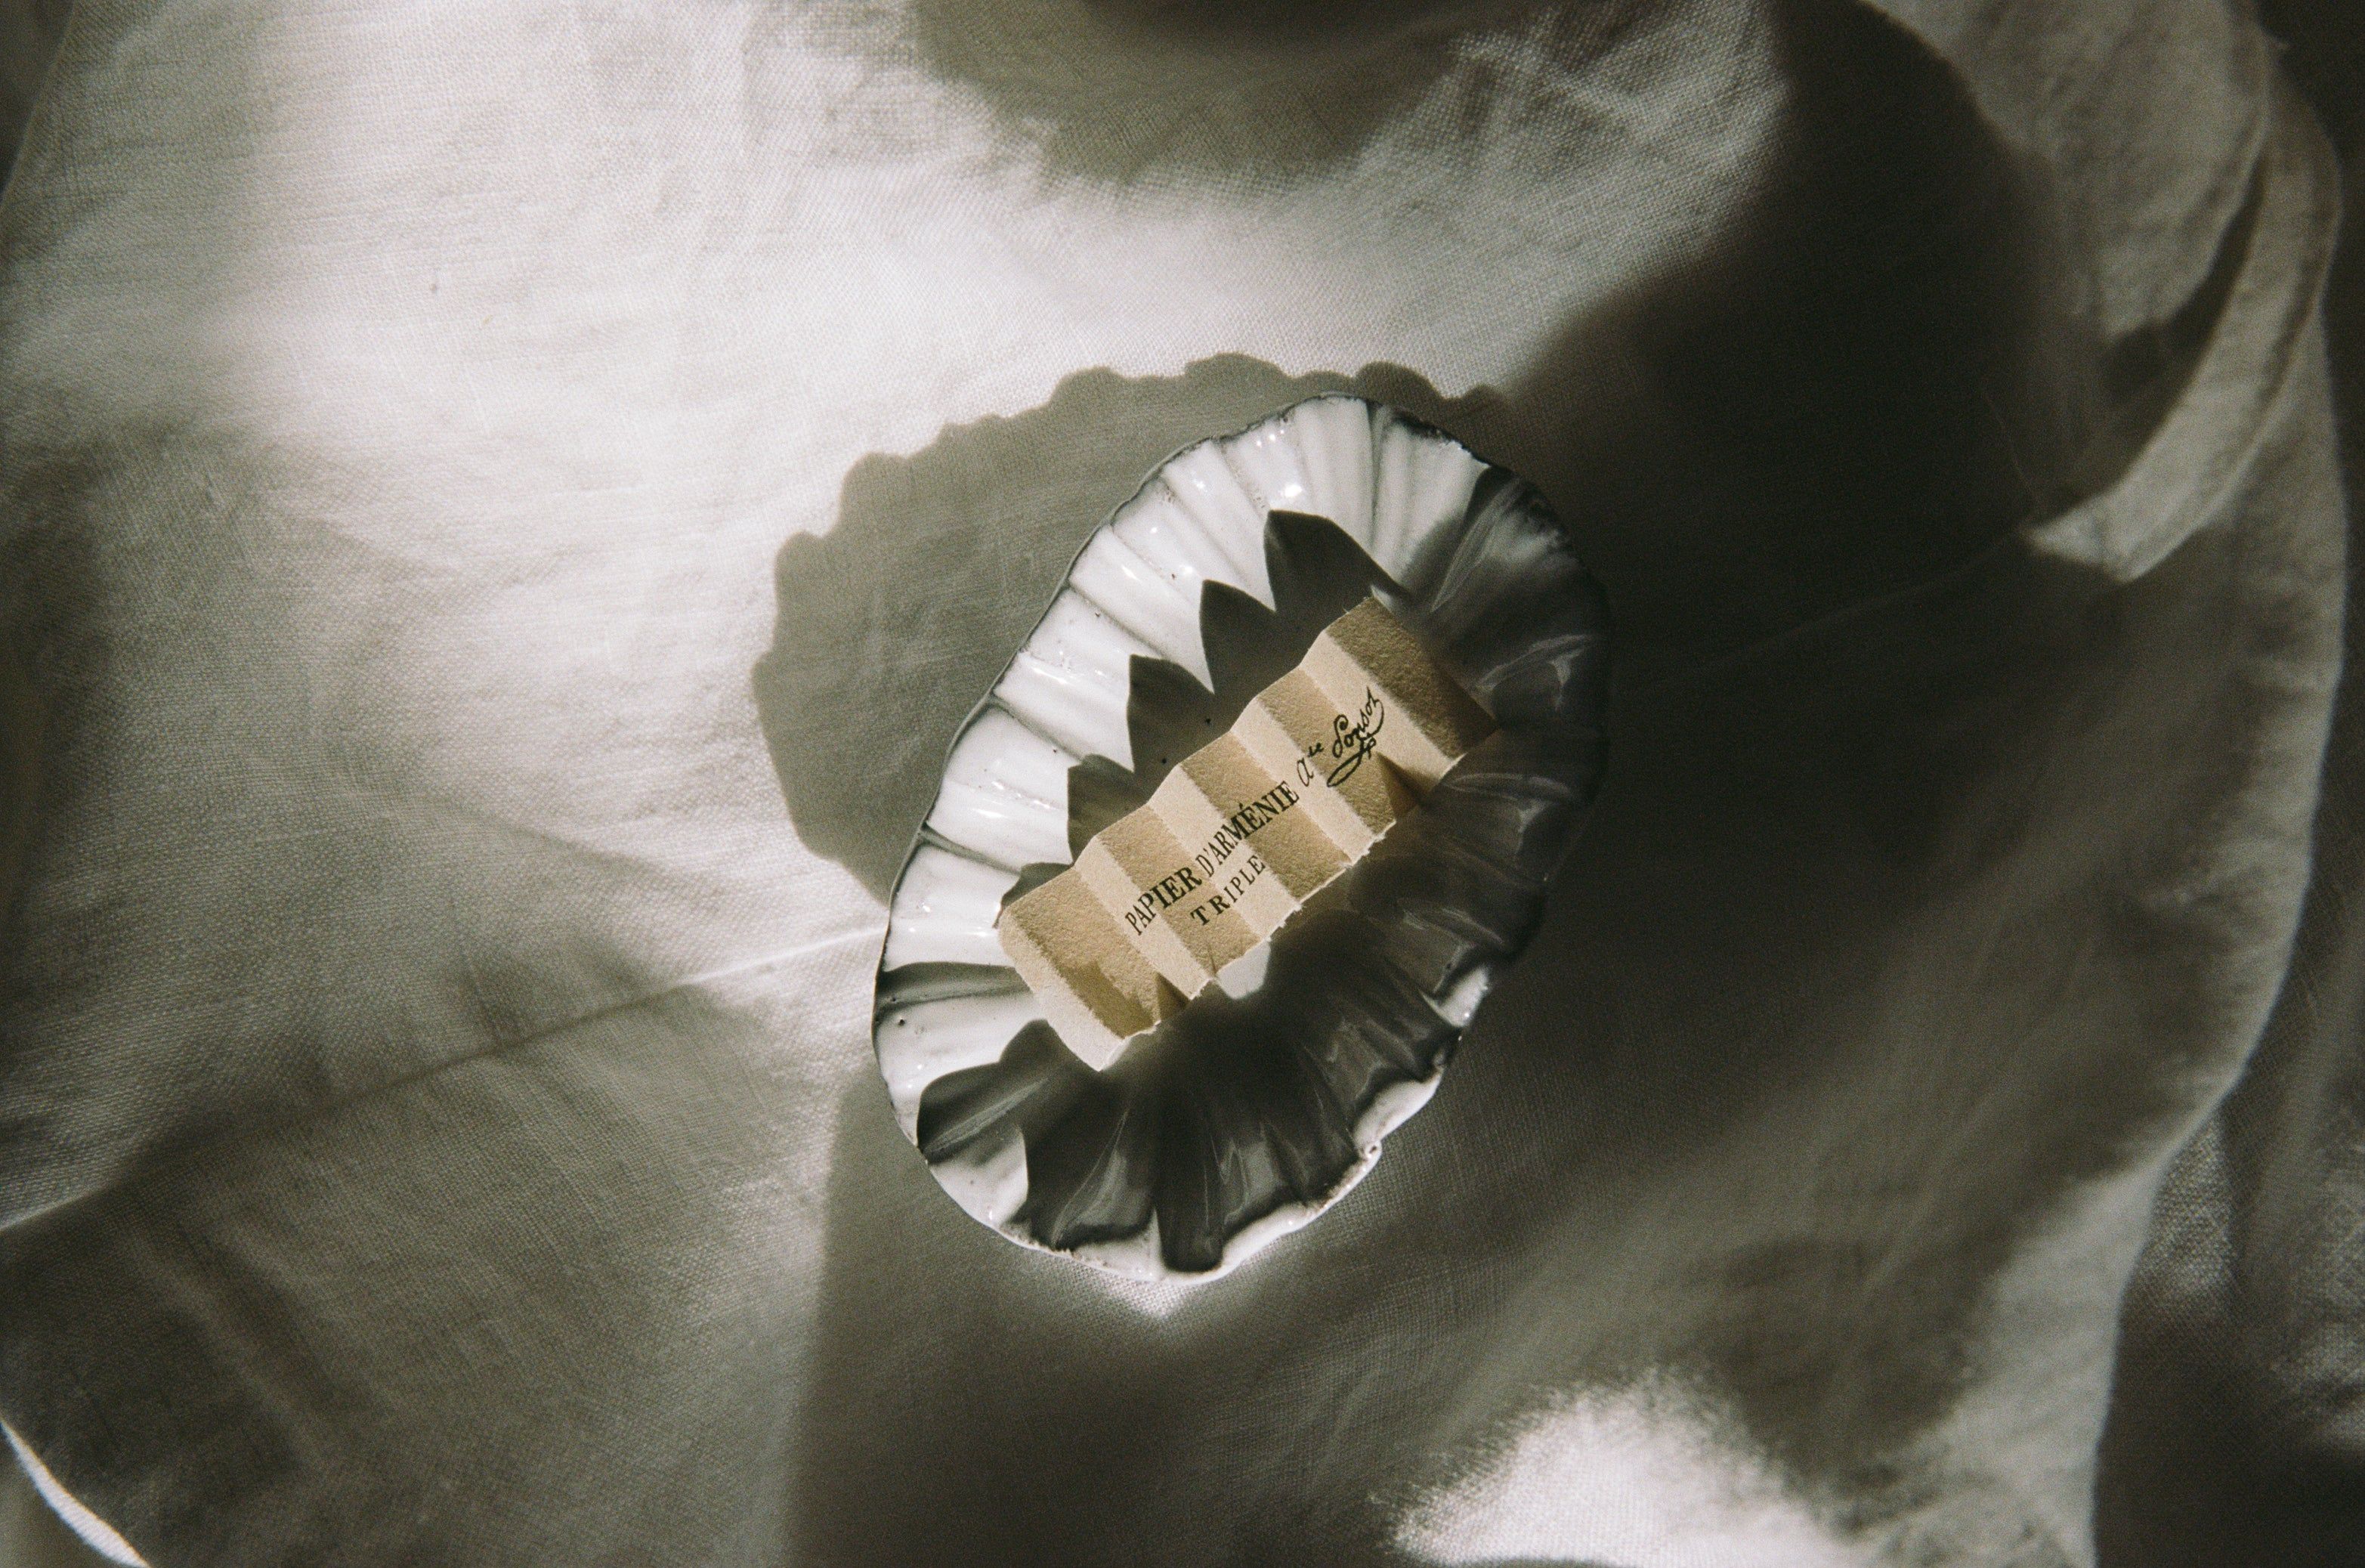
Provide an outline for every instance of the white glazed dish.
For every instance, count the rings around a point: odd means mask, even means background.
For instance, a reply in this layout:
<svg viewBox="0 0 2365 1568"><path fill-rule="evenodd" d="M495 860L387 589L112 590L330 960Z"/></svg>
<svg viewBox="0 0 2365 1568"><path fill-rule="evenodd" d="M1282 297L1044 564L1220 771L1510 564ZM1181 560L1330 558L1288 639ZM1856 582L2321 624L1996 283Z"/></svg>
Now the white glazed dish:
<svg viewBox="0 0 2365 1568"><path fill-rule="evenodd" d="M1335 1204L1373 1166L1385 1137L1428 1101L1487 985L1532 935L1542 896L1598 778L1608 638L1600 595L1539 494L1440 432L1383 406L1335 395L1295 405L1236 435L1197 442L1168 461L1086 543L1044 617L950 747L938 794L894 888L877 985L873 1044L900 1124L956 1203L1013 1240L1147 1278L1212 1279ZM1065 867L1090 834L1147 797L1169 767L1216 734L1339 611L1373 589L1390 599L1502 725L1372 857L1322 893L1235 972L1096 1075L1066 1049L1002 950L993 924L1005 899Z"/></svg>

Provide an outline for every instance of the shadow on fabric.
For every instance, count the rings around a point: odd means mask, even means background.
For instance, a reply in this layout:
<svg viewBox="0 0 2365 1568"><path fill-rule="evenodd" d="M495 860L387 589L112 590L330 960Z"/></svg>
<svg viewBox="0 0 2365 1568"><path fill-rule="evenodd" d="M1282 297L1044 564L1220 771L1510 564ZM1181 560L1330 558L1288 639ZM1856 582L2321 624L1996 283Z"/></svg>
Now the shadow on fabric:
<svg viewBox="0 0 2365 1568"><path fill-rule="evenodd" d="M1117 183L1175 178L1197 184L1261 184L1302 175L1349 158L1434 86L1449 67L1454 42L1538 12L1533 0L918 0L907 8L898 42L945 80L976 88L1013 134L1036 141L1051 170ZM1599 28L1580 23L1571 28L1570 49L1588 49ZM1581 7L1614 27L1619 6Z"/></svg>
<svg viewBox="0 0 2365 1568"><path fill-rule="evenodd" d="M1930 1437L1965 1395L1982 1300L2034 1227L2181 1108L2181 1080L2213 1049L2210 950L2188 931L2131 925L2126 907L2160 853L2149 824L2200 811L2217 781L2189 739L2200 722L2244 723L2243 698L2139 675L2221 666L2228 543L2204 535L2129 588L2029 554L2012 530L2111 476L2113 410L2172 392L2191 364L2180 341L2114 383L2071 308L2035 286L2049 230L1952 75L1903 34L1855 7L1800 0L1777 7L1795 102L1779 172L1729 246L1563 329L1516 385L1449 400L1400 367L1295 379L1245 357L1208 361L1171 380L1081 373L1036 411L953 430L913 457L869 457L847 476L836 531L781 552L779 639L757 675L757 699L798 832L883 895L929 800L944 745L1036 618L1087 532L1172 447L1335 386L1400 403L1542 486L1608 589L1620 636L1608 781L1530 954L1491 999L1437 1099L1350 1201L1234 1277L1149 1304L994 1237L940 1195L869 1084L842 1105L804 1456L790 1506L805 1555L829 1562L1097 1561L1156 1540L1177 1561L1406 1561L1395 1523L1553 1387L1617 1386L1665 1368L1720 1391L1752 1444L1837 1518L1899 1530L1928 1499ZM2048 1527L2001 1489L1961 1503L1944 1528L2041 1540ZM885 693L931 692L925 723L884 734ZM1103 111L1083 87L1046 107L1070 128Z"/></svg>

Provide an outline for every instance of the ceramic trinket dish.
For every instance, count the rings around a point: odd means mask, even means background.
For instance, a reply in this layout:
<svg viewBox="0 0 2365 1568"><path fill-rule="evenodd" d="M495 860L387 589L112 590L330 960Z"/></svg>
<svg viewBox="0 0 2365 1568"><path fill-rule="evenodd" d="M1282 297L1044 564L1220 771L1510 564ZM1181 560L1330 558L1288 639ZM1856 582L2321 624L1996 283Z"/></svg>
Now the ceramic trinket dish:
<svg viewBox="0 0 2365 1568"><path fill-rule="evenodd" d="M1141 1276L1213 1277L1336 1203L1373 1165L1385 1136L1427 1101L1487 986L1533 935L1545 892L1599 777L1608 654L1607 612L1561 525L1531 486L1395 409L1336 395L1314 399L1170 458L1085 544L1045 616L951 746L937 797L894 889L876 992L873 1043L901 1126L957 1203L1012 1239ZM1048 953L1097 923L1079 855L1135 822L1182 822L1196 774L1222 774L1227 737L1256 725L1259 697L1301 670L1326 629L1373 599L1480 708L1474 743L1390 829L1316 890L1196 997L1187 998L1131 947L1107 966L1112 994L1053 1018L1011 959L1004 910L1029 898L1027 926Z"/></svg>

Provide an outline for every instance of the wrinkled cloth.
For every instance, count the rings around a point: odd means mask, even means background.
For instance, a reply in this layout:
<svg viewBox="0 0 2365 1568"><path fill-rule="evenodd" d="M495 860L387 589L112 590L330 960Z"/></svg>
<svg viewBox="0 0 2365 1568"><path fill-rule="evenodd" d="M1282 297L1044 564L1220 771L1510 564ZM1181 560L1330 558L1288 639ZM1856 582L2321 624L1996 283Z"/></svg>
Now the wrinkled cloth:
<svg viewBox="0 0 2365 1568"><path fill-rule="evenodd" d="M434 6L147 0L76 8L0 205L0 603L10 766L0 980L0 1417L50 1477L152 1563L1529 1562L1634 1565L2347 1562L2365 1547L2354 720L2337 703L2348 562L2322 297L2339 207L2331 149L2247 8L2218 0L1949 0L1235 6L1037 0ZM1333 1212L1216 1284L1142 1286L1014 1248L953 1208L897 1131L867 1039L883 905L953 730L1026 633L1082 538L1167 451L1332 386L1396 402L1542 486L1608 592L1618 638L1608 780L1532 948L1487 1002L1436 1099ZM2216 1443L2259 1484L2195 1487Z"/></svg>

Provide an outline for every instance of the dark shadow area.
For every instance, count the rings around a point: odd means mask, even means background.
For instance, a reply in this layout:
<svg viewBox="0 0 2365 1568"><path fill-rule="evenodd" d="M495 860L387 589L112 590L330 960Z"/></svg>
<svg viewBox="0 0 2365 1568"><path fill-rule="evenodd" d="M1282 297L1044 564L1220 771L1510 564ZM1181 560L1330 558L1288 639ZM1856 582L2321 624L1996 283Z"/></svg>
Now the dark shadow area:
<svg viewBox="0 0 2365 1568"><path fill-rule="evenodd" d="M1796 99L1761 203L1718 250L1563 328L1516 385L1445 403L1406 371L1373 366L1351 385L1428 418L1545 490L1608 590L1620 636L1607 782L1530 951L1489 1000L1438 1097L1355 1194L1300 1237L1157 1317L1000 1240L937 1194L876 1092L846 1104L803 1470L792 1507L812 1556L835 1562L1106 1561L1153 1540L1179 1561L1391 1561L1389 1510L1544 1387L1617 1386L1653 1368L1698 1372L1806 1494L1860 1521L1917 1506L1904 1457L1961 1396L1983 1292L2067 1192L2121 1165L2212 1066L2215 951L2188 926L2131 930L2126 901L2159 869L2157 823L2202 815L2226 783L2191 736L2254 722L2254 695L2134 673L2223 669L2229 544L2204 535L2131 588L2030 554L2012 530L2114 475L2113 413L2178 386L2215 307L2116 366L2041 282L2052 230L1951 74L1899 30L1852 6L1800 0L1779 6L1778 49ZM781 554L782 634L758 686L799 831L883 888L933 789L939 738L912 744L917 778L892 829L847 810L832 737L922 674L945 684L943 737L992 680L1088 530L1169 449L1335 383L1223 359L1171 382L1075 376L1048 405L857 469L837 532ZM829 671L807 669L808 622L846 615ZM2045 1531L2000 1496L1993 1529ZM882 1519L878 1495L927 1498Z"/></svg>
<svg viewBox="0 0 2365 1568"><path fill-rule="evenodd" d="M0 187L5 187L33 107L55 56L72 8L72 0L0 0Z"/></svg>
<svg viewBox="0 0 2365 1568"><path fill-rule="evenodd" d="M2260 1249L2236 1265L2233 1220L2237 1205L2225 1178L2242 1179L2241 1159L2218 1157L2225 1145L2214 1126L2184 1155L2162 1193L2150 1244L2125 1301L2112 1412L2097 1460L2096 1529L2099 1562L2133 1568L2244 1568L2265 1562L2294 1568L2342 1568L2365 1560L2365 1492L2358 1484L2355 1453L2339 1438L2346 1399L2323 1400L2326 1390L2278 1386L2278 1352L2298 1349L2309 1329L2271 1296L2296 1279L2302 1293L2339 1296L2344 1272L2334 1260ZM2270 1040L2220 1123L2264 1143L2246 1123L2289 1081L2293 1032L2287 1026ZM2276 1127L2287 1137L2315 1132L2305 1120L2283 1116ZM2342 1376L2342 1356L2318 1363Z"/></svg>
<svg viewBox="0 0 2365 1568"><path fill-rule="evenodd" d="M1376 130L1418 101L1452 66L1452 44L1483 30L1526 21L1539 10L1533 0L917 0L905 11L903 44L940 78L977 89L1013 133L1037 141L1052 170L1119 183L1166 178L1249 185L1286 178L1352 156ZM1560 46L1579 52L1619 21L1619 5L1580 6Z"/></svg>

